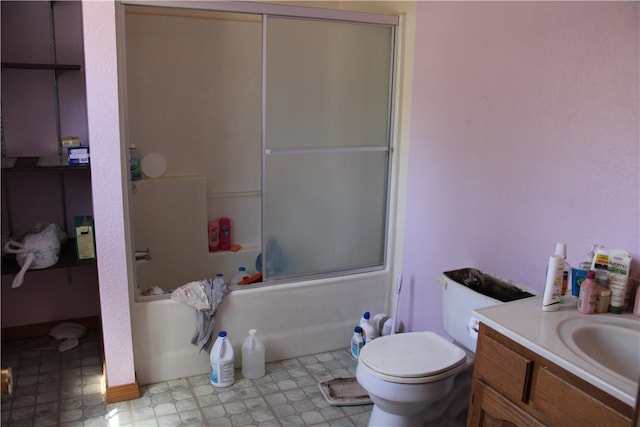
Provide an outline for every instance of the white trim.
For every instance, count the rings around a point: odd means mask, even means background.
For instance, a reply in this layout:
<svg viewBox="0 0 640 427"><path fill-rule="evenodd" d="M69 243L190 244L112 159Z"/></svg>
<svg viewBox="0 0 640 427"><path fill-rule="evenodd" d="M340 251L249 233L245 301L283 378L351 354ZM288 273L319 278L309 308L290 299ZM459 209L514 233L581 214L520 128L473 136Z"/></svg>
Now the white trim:
<svg viewBox="0 0 640 427"><path fill-rule="evenodd" d="M285 154L305 154L328 153L338 153L361 152L386 152L391 151L388 146L364 146L360 147L341 147L319 148L309 148L287 149L265 149L264 153L268 155Z"/></svg>
<svg viewBox="0 0 640 427"><path fill-rule="evenodd" d="M209 10L243 13L265 14L279 16L288 16L300 18L310 18L384 25L399 25L399 16L371 13L298 6L242 1L188 1L169 0L165 1L129 0L121 0L121 4L130 5L151 6L173 8Z"/></svg>

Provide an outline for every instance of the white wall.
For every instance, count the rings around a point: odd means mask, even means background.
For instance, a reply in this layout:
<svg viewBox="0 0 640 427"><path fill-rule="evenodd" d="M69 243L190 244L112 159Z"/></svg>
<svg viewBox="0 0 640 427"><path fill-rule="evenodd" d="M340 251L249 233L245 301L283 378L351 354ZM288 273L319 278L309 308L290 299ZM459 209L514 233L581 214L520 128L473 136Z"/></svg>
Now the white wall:
<svg viewBox="0 0 640 427"><path fill-rule="evenodd" d="M404 268L405 284L401 301L402 317L409 330L441 329L440 286L435 279L444 271L473 266L542 291L546 264L558 241L568 243L568 263L575 265L583 260L594 243L628 250L633 258L633 275L640 276L639 45L639 2L418 2L414 81Z"/></svg>
<svg viewBox="0 0 640 427"><path fill-rule="evenodd" d="M118 77L116 60L115 15L114 3L110 1L83 1L83 18L89 134L91 143L92 188L101 311L107 382L109 387L135 383L129 302L130 282L130 257L126 242L125 211L125 186L126 180L123 176L123 166L124 160L120 147L121 134L118 104Z"/></svg>

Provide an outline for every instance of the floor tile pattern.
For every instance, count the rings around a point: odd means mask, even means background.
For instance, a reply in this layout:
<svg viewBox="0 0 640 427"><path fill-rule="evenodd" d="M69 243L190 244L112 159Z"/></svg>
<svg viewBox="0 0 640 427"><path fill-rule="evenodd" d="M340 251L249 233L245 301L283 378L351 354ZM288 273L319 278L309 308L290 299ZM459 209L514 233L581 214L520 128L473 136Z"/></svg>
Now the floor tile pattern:
<svg viewBox="0 0 640 427"><path fill-rule="evenodd" d="M57 349L57 342L51 338L40 338L2 343L2 368L11 367L14 375L14 395L2 398L1 425L9 427L61 426L65 427L96 426L135 426L139 427L200 426L224 427L239 426L277 427L292 426L367 426L373 405L349 406L333 406L327 403L320 391L317 383L341 377L354 376L356 364L346 349L300 357L267 364L267 374L258 380L244 379L238 369L234 386L217 389L210 384L208 375L193 376L140 387L141 397L135 400L113 404L104 404L101 343L96 331L89 331L77 348L61 353Z"/></svg>

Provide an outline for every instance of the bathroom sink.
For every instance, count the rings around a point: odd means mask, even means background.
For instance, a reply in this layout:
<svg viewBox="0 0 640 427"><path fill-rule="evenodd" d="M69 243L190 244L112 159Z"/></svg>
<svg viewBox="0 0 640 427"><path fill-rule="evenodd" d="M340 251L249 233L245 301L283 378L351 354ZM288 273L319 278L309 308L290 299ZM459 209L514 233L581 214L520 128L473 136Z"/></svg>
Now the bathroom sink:
<svg viewBox="0 0 640 427"><path fill-rule="evenodd" d="M558 325L558 334L563 343L577 356L597 368L602 369L626 381L636 381L640 376L640 321L629 318L619 318L614 315L593 315L587 316L573 317L565 320Z"/></svg>

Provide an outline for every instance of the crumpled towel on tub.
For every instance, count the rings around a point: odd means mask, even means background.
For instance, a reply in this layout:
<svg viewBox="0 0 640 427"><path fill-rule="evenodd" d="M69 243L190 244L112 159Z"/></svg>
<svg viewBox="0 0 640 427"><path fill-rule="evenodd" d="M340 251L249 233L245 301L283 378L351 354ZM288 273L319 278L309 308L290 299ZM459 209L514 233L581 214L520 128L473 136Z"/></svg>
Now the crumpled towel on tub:
<svg viewBox="0 0 640 427"><path fill-rule="evenodd" d="M197 345L200 352L209 343L214 329L215 323L214 315L223 298L228 292L228 284L221 278L214 279L206 279L190 282L178 288L171 293L171 299L190 306L196 309L197 325L194 335L191 340L192 344Z"/></svg>

